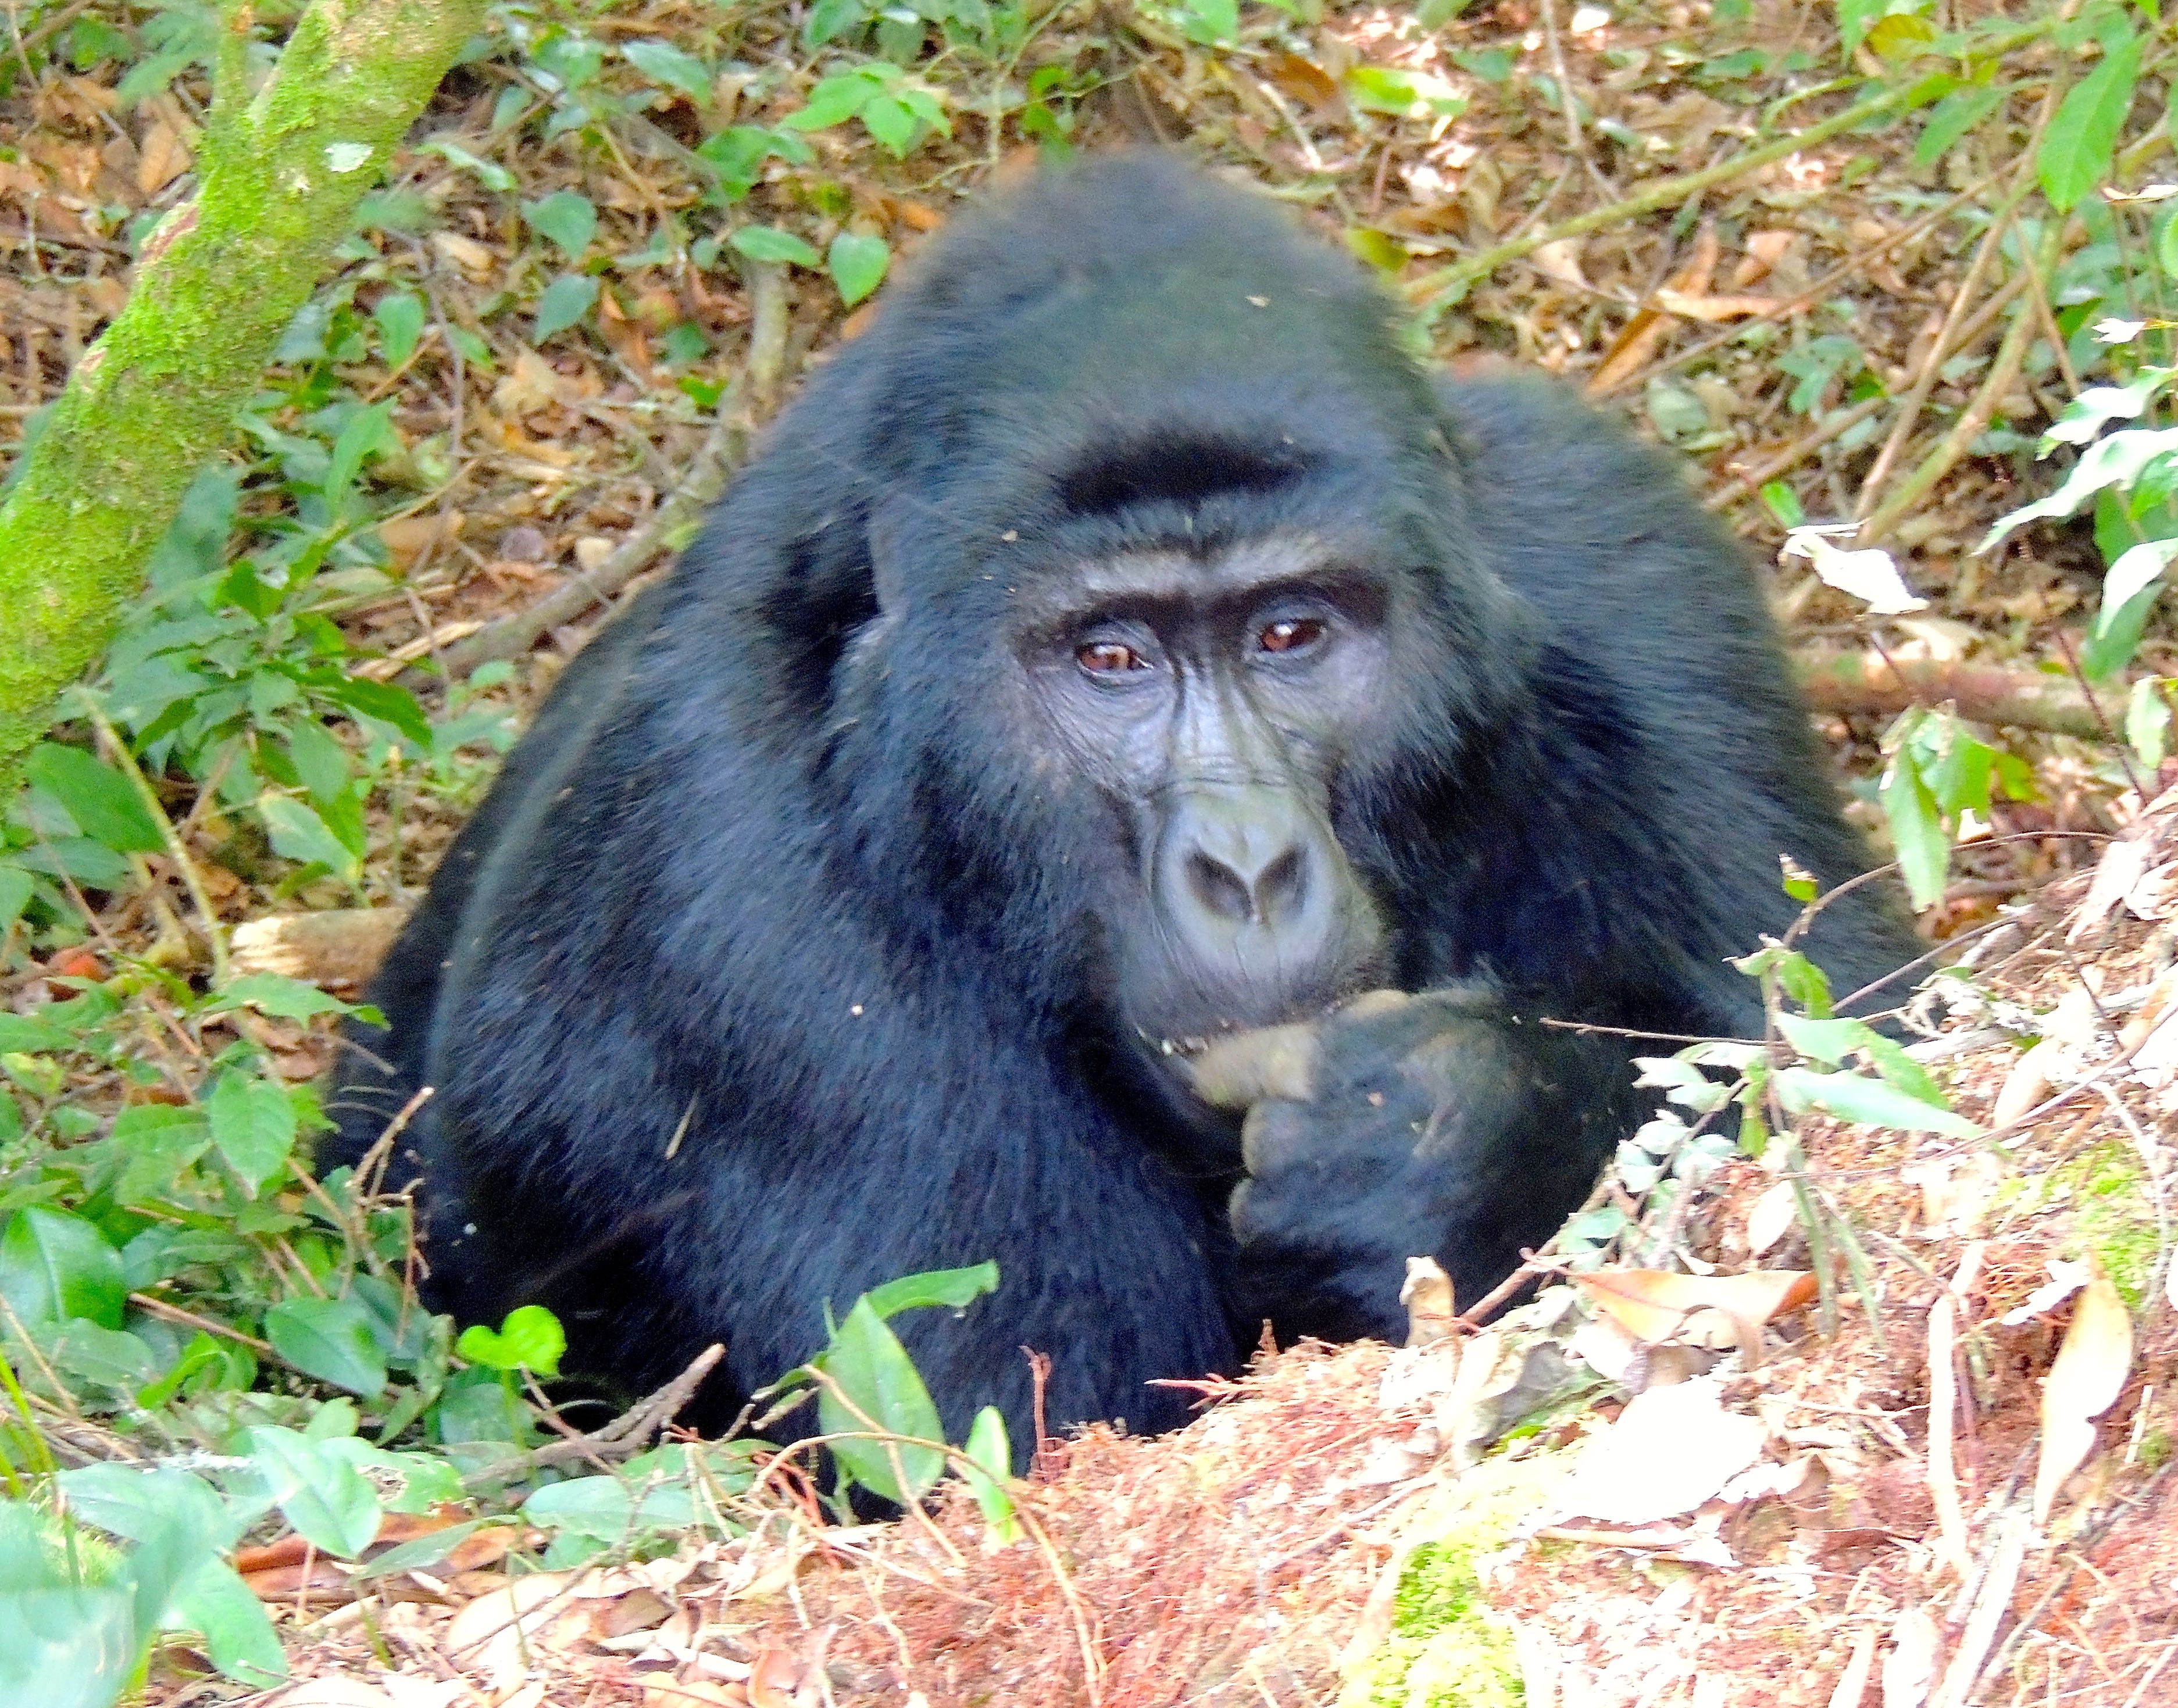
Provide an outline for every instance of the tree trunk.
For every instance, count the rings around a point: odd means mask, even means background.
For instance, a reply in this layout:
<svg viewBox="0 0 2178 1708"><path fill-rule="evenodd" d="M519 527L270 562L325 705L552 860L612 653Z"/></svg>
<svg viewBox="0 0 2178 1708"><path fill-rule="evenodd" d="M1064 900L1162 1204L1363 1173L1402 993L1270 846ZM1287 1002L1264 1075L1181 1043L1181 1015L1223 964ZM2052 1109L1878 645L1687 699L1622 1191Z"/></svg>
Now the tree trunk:
<svg viewBox="0 0 2178 1708"><path fill-rule="evenodd" d="M21 755L43 734L54 697L101 655L191 479L231 438L238 407L252 394L282 330L308 299L365 192L376 184L401 138L484 15L484 0L315 0L295 26L272 75L253 99L244 90L249 6L228 4L211 119L198 156L199 194L168 215L145 244L128 305L78 364L0 512L0 792L10 788Z"/></svg>

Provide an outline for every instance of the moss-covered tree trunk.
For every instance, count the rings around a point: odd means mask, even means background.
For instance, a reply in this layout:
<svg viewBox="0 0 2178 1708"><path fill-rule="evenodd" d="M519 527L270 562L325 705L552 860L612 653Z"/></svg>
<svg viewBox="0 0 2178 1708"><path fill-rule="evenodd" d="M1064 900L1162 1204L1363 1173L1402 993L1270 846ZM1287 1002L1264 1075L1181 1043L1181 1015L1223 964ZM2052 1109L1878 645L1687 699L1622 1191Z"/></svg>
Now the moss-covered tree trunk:
<svg viewBox="0 0 2178 1708"><path fill-rule="evenodd" d="M308 299L364 194L377 183L397 144L484 15L484 0L315 0L294 28L271 76L253 98L244 87L249 6L229 4L210 123L198 155L199 194L167 218L145 244L128 306L79 363L0 514L0 791L10 786L21 755L43 732L54 697L99 656L191 478L227 441L286 324Z"/></svg>

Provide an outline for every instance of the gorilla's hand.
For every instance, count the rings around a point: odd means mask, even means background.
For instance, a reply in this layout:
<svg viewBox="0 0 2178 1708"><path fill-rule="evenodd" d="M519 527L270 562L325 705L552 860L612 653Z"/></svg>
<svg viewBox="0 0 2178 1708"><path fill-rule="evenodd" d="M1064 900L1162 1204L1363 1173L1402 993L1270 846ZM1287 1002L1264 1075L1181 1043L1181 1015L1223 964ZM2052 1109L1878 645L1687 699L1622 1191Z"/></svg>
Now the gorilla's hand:
<svg viewBox="0 0 2178 1708"><path fill-rule="evenodd" d="M1217 1106L1248 1109L1244 1130L1245 1180L1234 1189L1229 1212L1239 1250L1244 1311L1272 1300L1280 1333L1399 1338L1405 1325L1398 1294L1408 1256L1431 1255L1447 1270L1461 1308L1480 1299L1557 1228L1547 1207L1579 1197L1622 1127L1630 1081L1619 1048L1540 1023L1486 987L1463 986L1414 994L1373 991L1316 1021L1246 1033L1217 1043L1192 1064L1196 1094Z"/></svg>

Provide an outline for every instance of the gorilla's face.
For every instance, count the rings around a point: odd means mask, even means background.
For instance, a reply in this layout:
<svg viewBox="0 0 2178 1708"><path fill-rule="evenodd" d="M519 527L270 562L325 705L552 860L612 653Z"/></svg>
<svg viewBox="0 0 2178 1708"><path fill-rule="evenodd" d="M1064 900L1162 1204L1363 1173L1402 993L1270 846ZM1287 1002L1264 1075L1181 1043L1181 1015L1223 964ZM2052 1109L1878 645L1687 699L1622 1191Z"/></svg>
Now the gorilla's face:
<svg viewBox="0 0 2178 1708"><path fill-rule="evenodd" d="M1106 862L1105 923L1122 1021L1152 1043L1176 1044L1298 1015L1378 981L1387 954L1383 919L1334 835L1333 802L1343 764L1385 717L1392 671L1387 579L1330 541L1289 533L1196 552L1157 550L1108 556L1019 589L1012 647L1064 766L1108 803L1115 857Z"/></svg>

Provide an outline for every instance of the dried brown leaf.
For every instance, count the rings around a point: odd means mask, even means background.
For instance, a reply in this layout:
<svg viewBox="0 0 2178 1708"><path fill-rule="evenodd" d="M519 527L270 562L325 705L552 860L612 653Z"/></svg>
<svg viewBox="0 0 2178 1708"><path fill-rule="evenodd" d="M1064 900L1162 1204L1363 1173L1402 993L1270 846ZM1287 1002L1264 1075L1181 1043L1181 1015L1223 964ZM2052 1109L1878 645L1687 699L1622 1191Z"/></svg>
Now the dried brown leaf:
<svg viewBox="0 0 2178 1708"><path fill-rule="evenodd" d="M2036 1525L2045 1526L2057 1496L2066 1480L2092 1452L2097 1437L2093 1421L2117 1399L2131 1371L2135 1344L2128 1309L2107 1277L2097 1267L2080 1293L2062 1344L2044 1382L2041 1406L2042 1446L2035 1486L2033 1510Z"/></svg>

